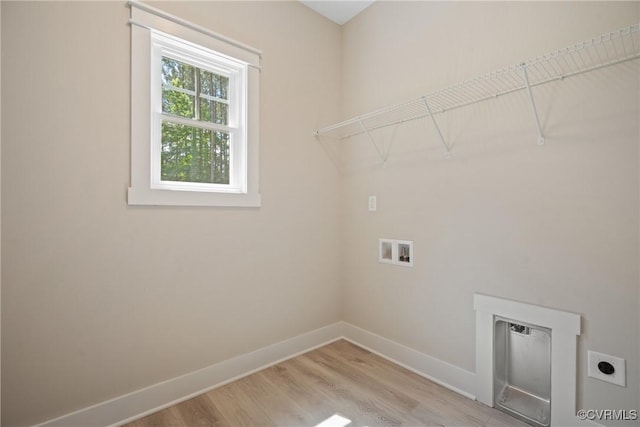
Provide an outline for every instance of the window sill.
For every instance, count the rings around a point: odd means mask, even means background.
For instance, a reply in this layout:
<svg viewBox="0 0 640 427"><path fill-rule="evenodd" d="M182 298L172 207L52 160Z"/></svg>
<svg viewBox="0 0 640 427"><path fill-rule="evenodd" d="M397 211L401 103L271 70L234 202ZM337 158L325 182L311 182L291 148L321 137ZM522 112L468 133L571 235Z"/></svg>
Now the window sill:
<svg viewBox="0 0 640 427"><path fill-rule="evenodd" d="M220 193L204 192L182 191L162 190L146 188L140 188L130 187L128 190L128 205L177 206L238 207L261 207L261 195L258 193Z"/></svg>

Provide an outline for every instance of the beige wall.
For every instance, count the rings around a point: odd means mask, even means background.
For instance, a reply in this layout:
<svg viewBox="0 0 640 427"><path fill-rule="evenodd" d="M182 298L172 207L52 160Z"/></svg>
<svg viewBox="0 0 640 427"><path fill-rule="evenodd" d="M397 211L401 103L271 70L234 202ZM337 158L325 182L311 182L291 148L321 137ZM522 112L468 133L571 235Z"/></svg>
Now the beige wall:
<svg viewBox="0 0 640 427"><path fill-rule="evenodd" d="M142 208L125 205L129 176L129 48L128 9L121 3L2 2L2 183L2 425L25 425L42 421L211 364L342 319L473 372L475 351L472 294L482 292L581 313L585 332L579 342L579 397L582 408L634 408L640 400L639 193L638 64L629 64L535 89L547 144L539 148L527 99L521 93L439 117L445 137L453 144L453 158L445 162L432 125L419 121L399 128L387 168L381 169L367 140L359 137L341 146L343 175L339 175L323 149L309 134L316 126L410 98L639 20L639 3L496 3L378 2L341 29L296 2L157 3L160 8L263 50L260 127L261 209ZM628 386L623 389L585 377L587 348L627 358ZM379 237L415 240L414 269L378 264L376 244ZM378 195L378 213L367 213L366 196ZM375 138L388 143L391 133L383 132Z"/></svg>
<svg viewBox="0 0 640 427"><path fill-rule="evenodd" d="M373 134L380 144L395 141L386 169L376 164L376 154L366 137L356 137L344 146L343 178L344 250L350 259L344 270L344 320L472 372L475 364L473 293L481 292L582 314L584 331L579 341L579 405L587 409L635 409L639 400L639 179L638 146L639 70L637 61L534 89L547 144L537 147L534 120L524 92L438 116L444 136L453 145L452 158L446 161L433 124L422 120ZM538 3L378 2L343 28L343 105L347 115L354 115L412 98L639 21L639 3L542 2ZM586 353L590 349L626 358L628 387L622 388L586 377ZM415 252L413 269L377 263L377 238L413 239ZM367 213L367 195L377 195L378 212Z"/></svg>
<svg viewBox="0 0 640 427"><path fill-rule="evenodd" d="M260 172L263 206L259 209L175 208L131 207L125 203L129 180L129 61L130 50L129 9L121 2L2 2L3 121L2 208L3 263L2 280L2 392L3 426L26 425L49 419L335 322L341 318L338 245L339 216L338 173L310 133L319 123L338 120L340 77L340 28L296 2L158 4L162 9L263 50L260 123Z"/></svg>

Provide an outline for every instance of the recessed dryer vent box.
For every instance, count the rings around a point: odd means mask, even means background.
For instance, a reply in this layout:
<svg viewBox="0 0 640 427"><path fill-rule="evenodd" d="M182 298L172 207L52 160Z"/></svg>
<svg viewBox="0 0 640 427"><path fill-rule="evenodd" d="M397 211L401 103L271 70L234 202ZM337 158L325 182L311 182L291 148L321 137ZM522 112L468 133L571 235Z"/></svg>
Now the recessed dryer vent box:
<svg viewBox="0 0 640 427"><path fill-rule="evenodd" d="M390 239L379 239L379 262L398 265L402 265L412 267L414 255L413 252L413 242L411 241Z"/></svg>

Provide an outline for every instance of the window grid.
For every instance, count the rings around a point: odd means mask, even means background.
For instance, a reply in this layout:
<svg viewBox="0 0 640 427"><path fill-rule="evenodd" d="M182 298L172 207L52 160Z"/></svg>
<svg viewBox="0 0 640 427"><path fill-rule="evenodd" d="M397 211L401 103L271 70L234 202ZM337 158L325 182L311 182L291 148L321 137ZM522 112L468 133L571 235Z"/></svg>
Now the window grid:
<svg viewBox="0 0 640 427"><path fill-rule="evenodd" d="M152 170L152 187L162 189L204 191L218 191L226 188L234 191L246 189L246 180L241 175L243 167L237 163L239 140L243 137L241 129L241 119L235 116L241 111L236 103L240 101L237 86L238 71L224 63L219 63L191 49L180 53L174 40L165 45L161 40L156 56L159 66L158 79L152 90L157 93L155 105L156 129Z"/></svg>

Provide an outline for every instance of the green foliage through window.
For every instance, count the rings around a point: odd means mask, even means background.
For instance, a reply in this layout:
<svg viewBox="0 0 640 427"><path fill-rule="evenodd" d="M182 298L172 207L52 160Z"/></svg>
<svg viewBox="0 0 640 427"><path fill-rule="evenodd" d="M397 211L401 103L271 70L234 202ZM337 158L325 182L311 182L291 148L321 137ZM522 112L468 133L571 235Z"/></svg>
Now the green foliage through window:
<svg viewBox="0 0 640 427"><path fill-rule="evenodd" d="M162 122L161 180L166 181L229 184L230 170L230 132L197 126L197 122L228 126L229 122L229 78L167 57L162 57L162 112L167 115L194 120L194 126L177 123L165 118Z"/></svg>

